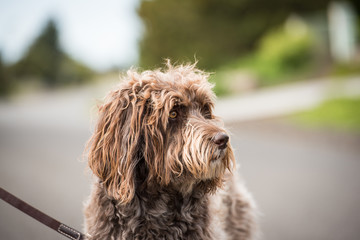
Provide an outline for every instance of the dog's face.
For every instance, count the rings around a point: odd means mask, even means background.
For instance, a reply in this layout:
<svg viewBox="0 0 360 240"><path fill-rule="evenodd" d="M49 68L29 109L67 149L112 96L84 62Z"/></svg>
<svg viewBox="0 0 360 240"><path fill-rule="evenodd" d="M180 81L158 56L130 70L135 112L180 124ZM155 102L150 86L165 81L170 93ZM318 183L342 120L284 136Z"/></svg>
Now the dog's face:
<svg viewBox="0 0 360 240"><path fill-rule="evenodd" d="M126 79L118 89L110 93L104 105L100 107L100 116L96 130L90 142L89 165L92 170L104 183L110 195L124 203L129 202L134 195L136 184L170 186L185 194L190 191L193 185L202 183L211 190L221 185L223 175L226 169L230 169L234 163L233 153L229 142L229 138L218 119L212 113L215 96L211 90L212 86L207 80L208 75L196 69L191 65L175 67L168 65L167 71L147 71L140 74L129 71Z"/></svg>

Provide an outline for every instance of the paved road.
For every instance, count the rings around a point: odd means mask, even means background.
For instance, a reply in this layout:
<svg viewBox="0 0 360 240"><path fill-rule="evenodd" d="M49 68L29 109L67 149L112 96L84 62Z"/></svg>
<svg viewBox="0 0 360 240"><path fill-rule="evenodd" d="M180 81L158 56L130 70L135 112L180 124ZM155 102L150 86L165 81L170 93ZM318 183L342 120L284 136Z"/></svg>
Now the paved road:
<svg viewBox="0 0 360 240"><path fill-rule="evenodd" d="M244 123L234 121L228 126L232 134L232 142L236 152L237 159L241 165L241 173L255 197L263 214L261 218L261 227L263 231L263 239L274 240L295 240L299 239L318 240L360 240L360 137L356 135L305 130L294 127L280 119ZM0 180L1 186L50 215L78 229L82 228L82 209L83 203L90 191L90 175L84 170L86 165L82 160L83 149L91 131L89 119L91 106L95 103L93 99L101 96L106 88L100 89L70 90L28 98L9 103L0 103ZM0 201L0 238L9 240L26 239L65 239L4 203Z"/></svg>
<svg viewBox="0 0 360 240"><path fill-rule="evenodd" d="M233 140L237 158L241 165L240 170L249 188L253 193L263 214L261 220L264 239L273 240L346 240L353 240L360 239L360 148L360 136L323 132L313 132L308 130L295 128L280 120L269 120L256 122L231 125Z"/></svg>

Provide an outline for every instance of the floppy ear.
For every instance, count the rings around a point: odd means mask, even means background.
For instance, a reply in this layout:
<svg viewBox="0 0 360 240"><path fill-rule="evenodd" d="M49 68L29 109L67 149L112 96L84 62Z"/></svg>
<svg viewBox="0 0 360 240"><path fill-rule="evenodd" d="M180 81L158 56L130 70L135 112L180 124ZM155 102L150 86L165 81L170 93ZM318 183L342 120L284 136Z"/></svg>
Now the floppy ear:
<svg viewBox="0 0 360 240"><path fill-rule="evenodd" d="M138 106L145 106L137 104L138 99L132 89L128 87L110 93L107 100L99 110L100 114L96 129L92 137L89 142L89 152L88 163L94 174L103 182L108 194L124 204L132 200L135 192L135 168L140 160L139 151L140 133L141 123L145 109Z"/></svg>

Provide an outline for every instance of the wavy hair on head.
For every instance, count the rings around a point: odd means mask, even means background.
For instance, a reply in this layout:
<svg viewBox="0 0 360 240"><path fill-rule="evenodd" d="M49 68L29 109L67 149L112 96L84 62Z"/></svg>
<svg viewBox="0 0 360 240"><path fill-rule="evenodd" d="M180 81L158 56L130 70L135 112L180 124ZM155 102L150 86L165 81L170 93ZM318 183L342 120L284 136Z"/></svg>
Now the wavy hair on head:
<svg viewBox="0 0 360 240"><path fill-rule="evenodd" d="M89 166L93 172L101 181L110 195L124 204L130 202L135 193L136 168L141 161L145 161L147 170L146 183L155 182L163 186L168 185L174 175L180 175L185 167L196 175L193 168L197 167L197 171L204 171L205 167L187 165L179 159L178 153L182 151L182 133L172 137L167 129L169 119L168 115L171 109L181 101L189 101L184 95L197 93L198 97L212 106L215 95L211 92L212 85L207 81L209 74L197 69L195 64L172 66L168 59L165 70L145 71L139 74L135 69L130 69L118 89L109 93L104 103L99 109L99 119L94 133L88 144L89 154L88 160ZM170 147L167 145L170 138L177 139L177 144Z"/></svg>
<svg viewBox="0 0 360 240"><path fill-rule="evenodd" d="M164 77L164 73L160 70L150 71L139 73L134 69L130 69L124 77L118 89L113 91L108 94L103 105L99 107L99 115L95 131L88 143L87 149L89 150L88 159L88 164L93 173L98 177L110 196L125 204L131 201L135 192L135 180L136 168L140 161L144 159L149 169L149 173L148 180L156 180L161 184L168 184L170 180L170 174L180 167L173 163L166 163L164 160L164 141L163 137L167 120L167 116L163 113L171 108L174 102L169 99L170 95L164 94L161 84L155 84L159 78ZM169 61L167 65L169 72L174 70ZM190 65L183 69L190 72Z"/></svg>

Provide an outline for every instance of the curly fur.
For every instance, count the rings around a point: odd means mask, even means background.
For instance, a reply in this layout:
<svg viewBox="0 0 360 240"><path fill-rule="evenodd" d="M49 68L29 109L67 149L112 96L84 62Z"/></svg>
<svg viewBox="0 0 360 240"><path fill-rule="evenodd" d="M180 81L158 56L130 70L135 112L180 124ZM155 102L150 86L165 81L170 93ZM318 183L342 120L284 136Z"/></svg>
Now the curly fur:
<svg viewBox="0 0 360 240"><path fill-rule="evenodd" d="M212 91L212 86L208 81L208 74L197 69L192 65L172 66L168 61L166 70L147 71L140 73L130 69L118 88L108 94L104 104L99 108L100 114L96 129L89 143L89 166L97 179L85 211L86 229L90 239L234 239L246 240L253 239L255 228L253 210L254 206L248 192L229 174L236 164L230 143L221 149L214 139L219 134L226 134L221 121L212 114L215 97Z"/></svg>

